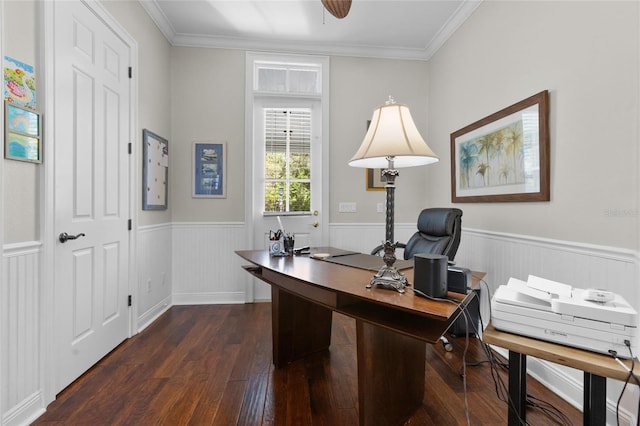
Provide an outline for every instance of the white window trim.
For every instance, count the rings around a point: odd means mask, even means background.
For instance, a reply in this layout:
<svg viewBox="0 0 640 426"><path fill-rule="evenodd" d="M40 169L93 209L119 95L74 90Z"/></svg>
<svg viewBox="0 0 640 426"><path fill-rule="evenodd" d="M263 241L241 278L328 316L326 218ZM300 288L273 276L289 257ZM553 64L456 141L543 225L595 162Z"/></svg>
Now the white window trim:
<svg viewBox="0 0 640 426"><path fill-rule="evenodd" d="M330 118L329 114L330 96L329 76L330 68L329 56L274 54L255 52L247 52L245 64L245 194L245 220L246 232L245 239L247 247L253 247L253 241L254 227L252 222L253 212L253 199L254 165L255 161L253 153L253 113L255 97L264 96L279 96L279 94L268 93L254 93L253 86L254 63L258 61L273 62L313 62L321 65L321 86L322 92L321 96L322 121L322 177L323 183L322 196L322 206L324 210L319 219L322 230L322 245L328 245L329 205L329 198L328 194L329 186L329 140ZM253 293L251 287L251 280L248 279L246 300L253 300ZM304 98L318 98L307 94L287 94L288 97L294 96Z"/></svg>

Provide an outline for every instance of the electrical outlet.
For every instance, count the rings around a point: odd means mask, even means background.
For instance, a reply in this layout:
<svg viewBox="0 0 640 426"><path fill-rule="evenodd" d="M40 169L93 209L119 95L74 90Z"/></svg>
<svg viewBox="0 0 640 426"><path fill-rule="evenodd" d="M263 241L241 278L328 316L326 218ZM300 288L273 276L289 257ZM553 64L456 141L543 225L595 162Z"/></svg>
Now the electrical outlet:
<svg viewBox="0 0 640 426"><path fill-rule="evenodd" d="M384 213L384 203L377 203L377 213Z"/></svg>
<svg viewBox="0 0 640 426"><path fill-rule="evenodd" d="M339 212L344 213L353 213L357 212L356 202L340 202L339 205Z"/></svg>
<svg viewBox="0 0 640 426"><path fill-rule="evenodd" d="M151 291L151 279L148 279L147 282L147 292L150 293Z"/></svg>

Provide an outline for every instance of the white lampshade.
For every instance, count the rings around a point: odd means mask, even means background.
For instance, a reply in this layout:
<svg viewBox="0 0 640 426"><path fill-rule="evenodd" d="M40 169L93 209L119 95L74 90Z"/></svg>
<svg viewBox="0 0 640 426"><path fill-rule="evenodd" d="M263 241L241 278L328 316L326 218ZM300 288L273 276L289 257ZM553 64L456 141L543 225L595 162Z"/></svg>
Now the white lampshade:
<svg viewBox="0 0 640 426"><path fill-rule="evenodd" d="M416 127L408 107L402 104L396 104L391 98L387 103L375 109L368 130L360 147L348 164L353 167L374 168L387 168L389 164L388 157L393 157L394 168L399 168L423 165L437 162L439 159L423 139Z"/></svg>

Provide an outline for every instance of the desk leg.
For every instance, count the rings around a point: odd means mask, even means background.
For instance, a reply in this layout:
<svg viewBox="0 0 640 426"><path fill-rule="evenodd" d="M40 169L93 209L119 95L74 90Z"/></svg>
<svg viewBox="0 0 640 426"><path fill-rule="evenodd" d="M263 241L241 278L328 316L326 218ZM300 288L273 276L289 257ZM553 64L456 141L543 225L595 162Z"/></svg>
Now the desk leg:
<svg viewBox="0 0 640 426"><path fill-rule="evenodd" d="M583 424L586 426L604 426L606 423L606 378L601 376L585 372L584 373L583 416Z"/></svg>
<svg viewBox="0 0 640 426"><path fill-rule="evenodd" d="M361 426L374 425L378 426L403 424L416 410L422 403L424 397L425 373L426 343L356 319L357 343L358 380L359 416Z"/></svg>
<svg viewBox="0 0 640 426"><path fill-rule="evenodd" d="M272 327L273 363L278 368L285 366L291 362L310 354L329 349L331 336L332 314L331 310L291 294L272 285L271 289L272 299Z"/></svg>
<svg viewBox="0 0 640 426"><path fill-rule="evenodd" d="M508 405L508 426L517 426L525 423L526 419L526 398L527 394L526 385L527 374L526 369L526 355L509 350L509 393L510 401Z"/></svg>

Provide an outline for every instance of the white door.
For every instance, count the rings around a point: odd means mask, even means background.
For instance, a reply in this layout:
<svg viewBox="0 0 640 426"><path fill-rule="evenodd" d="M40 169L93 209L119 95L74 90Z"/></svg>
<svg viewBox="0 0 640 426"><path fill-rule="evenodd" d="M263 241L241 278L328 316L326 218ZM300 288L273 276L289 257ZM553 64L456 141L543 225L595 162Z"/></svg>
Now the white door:
<svg viewBox="0 0 640 426"><path fill-rule="evenodd" d="M322 142L321 104L319 100L263 97L255 101L253 110L254 120L254 166L253 214L254 234L253 248L258 249L268 249L270 231L276 231L282 227L285 233L292 235L295 240L295 247L323 245L325 239L322 221L324 212L322 206L323 185L322 172L323 155ZM273 112L275 110L294 110L304 114L309 113L311 121L309 132L310 150L310 205L308 211L298 212L286 211L294 208L287 208L286 194L281 192L282 196L279 200L265 201L265 165L269 143L265 141L265 122L269 121L267 110ZM254 285L254 299L269 299L270 288L261 282ZM299 130L293 124L293 132ZM280 188L282 190L287 185L283 184Z"/></svg>
<svg viewBox="0 0 640 426"><path fill-rule="evenodd" d="M321 244L323 229L320 225L322 210L322 141L319 100L304 100L273 98L266 97L256 101L254 110L255 132L254 154L256 159L255 163L254 178L256 189L254 193L254 223L257 229L254 248L266 248L270 230L277 231L282 223L285 232L296 237L296 247ZM265 201L265 163L268 151L281 149L285 147L267 148L269 144L264 134L269 132L265 123L271 120L269 114L281 115L285 111L293 111L310 120L310 128L300 129L299 120L291 119L293 123L287 126L284 119L280 121L277 131L297 132L306 133L300 138L292 138L291 146L286 148L289 157L295 156L297 141L303 139L309 142L309 146L298 149L310 154L310 207L302 210L287 204L286 195L283 191L285 184L279 185L281 199ZM276 221L279 216L280 222ZM285 169L284 164L281 169Z"/></svg>
<svg viewBox="0 0 640 426"><path fill-rule="evenodd" d="M55 258L54 305L57 355L56 392L64 388L129 336L128 280L130 235L128 230L130 174L128 144L130 108L129 47L81 1L56 1L54 5L54 82L55 158L54 223L56 235L64 233L78 238L56 243Z"/></svg>

